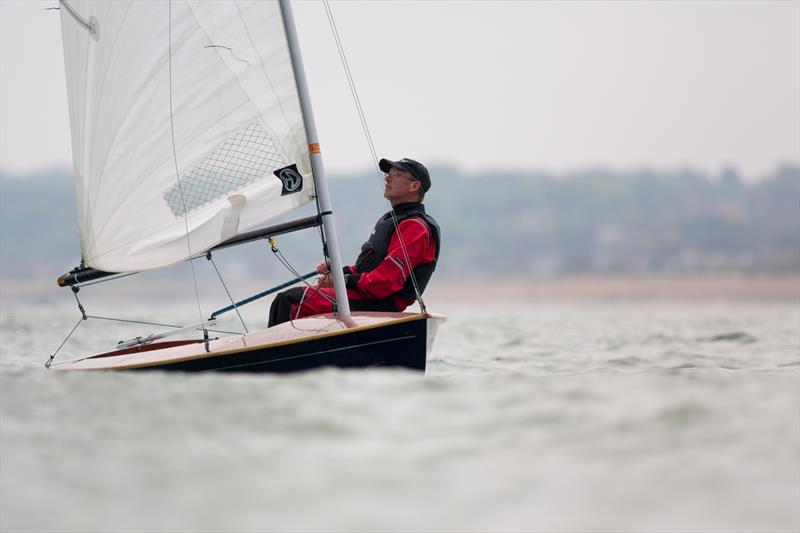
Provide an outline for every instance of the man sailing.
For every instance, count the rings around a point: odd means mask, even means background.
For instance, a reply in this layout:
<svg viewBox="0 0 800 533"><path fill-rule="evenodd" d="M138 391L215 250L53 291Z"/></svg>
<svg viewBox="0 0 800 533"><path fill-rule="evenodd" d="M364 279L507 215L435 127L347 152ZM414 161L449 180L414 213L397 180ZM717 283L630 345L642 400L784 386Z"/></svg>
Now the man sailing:
<svg viewBox="0 0 800 533"><path fill-rule="evenodd" d="M393 208L379 219L354 264L343 268L349 303L352 311L403 311L417 299L411 275L412 271L421 295L436 268L440 247L440 230L435 220L425 212L422 202L431 185L430 175L425 166L415 160L404 158L397 161L381 159L378 166L385 174L384 197L390 201ZM271 305L269 316L269 327L291 320L307 316L332 312L335 295L327 262L316 267L321 276L314 287L294 287L278 294Z"/></svg>

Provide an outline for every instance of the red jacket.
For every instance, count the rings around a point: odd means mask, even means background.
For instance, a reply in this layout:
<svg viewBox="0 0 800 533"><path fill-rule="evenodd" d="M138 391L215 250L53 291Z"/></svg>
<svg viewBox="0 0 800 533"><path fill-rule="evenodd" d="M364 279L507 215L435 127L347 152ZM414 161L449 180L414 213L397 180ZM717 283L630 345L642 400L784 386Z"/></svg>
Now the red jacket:
<svg viewBox="0 0 800 533"><path fill-rule="evenodd" d="M348 267L355 278L355 283L349 280L347 284L349 288L356 289L365 299L391 299L398 309L403 310L415 301L395 294L403 287L411 270L421 264L433 262L436 256L436 244L431 234L431 230L425 221L417 217L404 219L398 224L398 229L392 236L389 242L389 246L385 259L374 269L368 272L358 273L354 264ZM399 236L402 236L402 241L405 246L405 254L401 245ZM398 262L395 257L403 259Z"/></svg>

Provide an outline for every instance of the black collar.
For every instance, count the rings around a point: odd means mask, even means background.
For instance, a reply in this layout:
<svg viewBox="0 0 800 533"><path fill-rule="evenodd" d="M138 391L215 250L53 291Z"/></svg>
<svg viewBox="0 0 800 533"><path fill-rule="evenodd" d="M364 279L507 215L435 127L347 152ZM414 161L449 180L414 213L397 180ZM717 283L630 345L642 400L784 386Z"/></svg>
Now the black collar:
<svg viewBox="0 0 800 533"><path fill-rule="evenodd" d="M403 214L411 212L425 212L424 204L417 202L406 202L393 206L393 211L397 214Z"/></svg>

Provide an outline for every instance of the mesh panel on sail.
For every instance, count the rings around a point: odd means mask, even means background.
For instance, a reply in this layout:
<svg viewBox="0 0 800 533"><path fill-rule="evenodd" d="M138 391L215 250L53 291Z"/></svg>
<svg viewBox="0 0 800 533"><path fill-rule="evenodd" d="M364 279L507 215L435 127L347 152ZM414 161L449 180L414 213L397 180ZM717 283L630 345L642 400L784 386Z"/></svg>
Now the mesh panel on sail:
<svg viewBox="0 0 800 533"><path fill-rule="evenodd" d="M176 183L163 195L175 217L180 217L257 181L271 176L271 172L289 164L282 156L266 131L258 124L251 124L246 128L228 138L206 158L183 175L180 185Z"/></svg>

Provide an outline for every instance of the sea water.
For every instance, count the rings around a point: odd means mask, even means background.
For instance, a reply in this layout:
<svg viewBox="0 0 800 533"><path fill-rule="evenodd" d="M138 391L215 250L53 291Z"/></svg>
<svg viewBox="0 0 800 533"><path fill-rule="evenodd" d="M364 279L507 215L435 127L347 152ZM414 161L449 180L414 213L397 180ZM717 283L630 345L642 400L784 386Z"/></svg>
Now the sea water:
<svg viewBox="0 0 800 533"><path fill-rule="evenodd" d="M42 365L79 318L76 308L46 303L3 306L1 344L0 529L73 531L430 530L798 531L800 527L800 310L797 303L677 303L609 302L444 307L449 319L442 327L425 374L396 369L349 370L325 369L290 375L53 372ZM64 348L63 357L110 348L132 328L90 319ZM167 303L127 312L127 317L174 323L180 313Z"/></svg>

